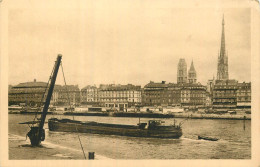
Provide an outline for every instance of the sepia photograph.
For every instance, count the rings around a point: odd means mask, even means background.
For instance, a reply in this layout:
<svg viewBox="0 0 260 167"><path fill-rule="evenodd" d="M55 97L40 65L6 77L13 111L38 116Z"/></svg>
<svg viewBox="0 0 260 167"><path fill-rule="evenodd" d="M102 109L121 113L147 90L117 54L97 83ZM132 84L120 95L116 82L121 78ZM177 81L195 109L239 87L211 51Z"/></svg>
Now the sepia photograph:
<svg viewBox="0 0 260 167"><path fill-rule="evenodd" d="M115 163L121 160L128 160L139 165L158 166L161 162L166 166L178 165L183 166L260 166L257 148L259 144L259 93L259 83L258 79L259 67L259 2L255 0L214 0L210 2L201 0L178 2L174 0L149 1L109 0L42 1L38 0L34 1L26 0L9 2L2 0L0 4L1 14L1 84L1 141L1 166L53 166L56 159L58 166L73 165L73 162L89 163L98 161L100 166L123 166ZM134 160L143 160L142 164ZM124 165L132 166L129 162Z"/></svg>

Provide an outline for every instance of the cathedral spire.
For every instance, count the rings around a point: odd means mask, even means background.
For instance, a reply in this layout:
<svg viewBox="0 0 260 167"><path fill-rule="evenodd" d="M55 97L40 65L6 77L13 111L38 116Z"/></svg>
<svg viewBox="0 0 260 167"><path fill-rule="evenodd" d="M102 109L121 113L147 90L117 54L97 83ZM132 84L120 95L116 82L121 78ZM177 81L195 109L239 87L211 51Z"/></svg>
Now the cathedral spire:
<svg viewBox="0 0 260 167"><path fill-rule="evenodd" d="M225 31L224 27L225 25L224 16L223 14L222 23L222 29L221 44L220 53L220 57L224 57L225 55L226 50L225 47Z"/></svg>
<svg viewBox="0 0 260 167"><path fill-rule="evenodd" d="M225 80L229 78L228 73L228 58L226 53L225 38L225 31L224 27L225 25L224 16L223 14L222 23L222 28L221 41L220 52L218 56L218 64L217 79L220 80Z"/></svg>
<svg viewBox="0 0 260 167"><path fill-rule="evenodd" d="M223 13L222 24L223 26L224 24L224 15Z"/></svg>
<svg viewBox="0 0 260 167"><path fill-rule="evenodd" d="M197 76L196 71L194 67L193 60L192 60L190 68L188 74L188 79L189 83L196 83L197 81Z"/></svg>
<svg viewBox="0 0 260 167"><path fill-rule="evenodd" d="M195 71L194 65L193 64L193 60L192 60L190 68L190 71Z"/></svg>

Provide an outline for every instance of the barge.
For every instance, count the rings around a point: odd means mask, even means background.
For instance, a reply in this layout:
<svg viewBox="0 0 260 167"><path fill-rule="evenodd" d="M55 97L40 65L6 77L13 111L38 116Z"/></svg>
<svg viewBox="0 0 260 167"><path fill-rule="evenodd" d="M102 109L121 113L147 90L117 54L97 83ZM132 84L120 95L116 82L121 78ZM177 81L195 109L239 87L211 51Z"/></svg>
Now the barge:
<svg viewBox="0 0 260 167"><path fill-rule="evenodd" d="M52 131L68 132L91 133L96 134L115 135L135 137L139 137L160 138L170 138L177 139L181 137L182 135L182 130L180 125L163 125L164 122L159 120L150 120L146 123L139 123L136 125L111 124L107 123L100 123L92 121L86 122L72 120L68 119L64 119L50 118L48 121L49 130Z"/></svg>

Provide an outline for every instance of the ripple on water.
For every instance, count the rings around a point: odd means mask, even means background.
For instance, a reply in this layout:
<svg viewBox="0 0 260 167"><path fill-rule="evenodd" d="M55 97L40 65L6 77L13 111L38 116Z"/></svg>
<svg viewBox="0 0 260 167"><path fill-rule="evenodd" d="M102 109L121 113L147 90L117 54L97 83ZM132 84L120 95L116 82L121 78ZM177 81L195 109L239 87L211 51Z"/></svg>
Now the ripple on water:
<svg viewBox="0 0 260 167"><path fill-rule="evenodd" d="M246 159L251 157L251 121L245 121L245 130L243 121L233 120L194 120L187 120L183 125L183 136L179 139L162 139L142 138L119 136L115 136L92 134L79 134L81 141L85 150L92 150L97 153L110 158L119 159L235 159ZM65 147L81 151L80 145L79 145L77 133L57 132L53 132L46 130L46 141L62 147ZM23 136L28 132L28 128L25 126L20 126L17 122L30 121L32 117L16 114L9 114L9 133L11 133ZM75 120L88 121L95 121L113 123L135 124L139 119L133 118L98 117L79 117L75 116ZM219 138L216 142L196 139L198 135L204 135ZM171 119L164 119L166 122L170 123ZM178 122L184 119L176 119ZM71 118L68 115L67 118ZM12 137L11 140L15 140Z"/></svg>

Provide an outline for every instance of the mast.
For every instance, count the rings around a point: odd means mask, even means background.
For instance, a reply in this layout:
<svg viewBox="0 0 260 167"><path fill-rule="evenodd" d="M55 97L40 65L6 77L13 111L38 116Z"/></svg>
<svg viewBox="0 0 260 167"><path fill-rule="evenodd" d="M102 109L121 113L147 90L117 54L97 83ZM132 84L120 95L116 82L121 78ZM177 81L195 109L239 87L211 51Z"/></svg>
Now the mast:
<svg viewBox="0 0 260 167"><path fill-rule="evenodd" d="M45 137L45 132L43 128L44 126L45 120L49 106L53 91L55 84L56 79L58 72L61 61L62 56L63 55L59 54L55 63L53 73L51 77L51 81L50 86L48 90L48 92L44 106L43 111L41 115L39 126L32 126L30 131L27 134L27 135L30 139L31 143L31 145L36 146L37 146L42 142L40 141L44 141Z"/></svg>

